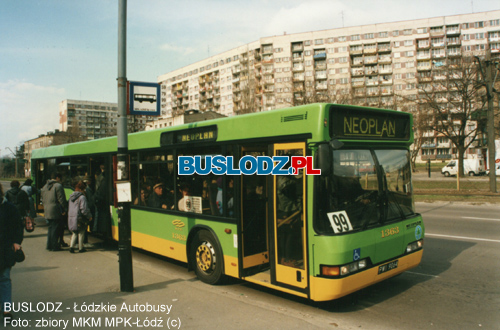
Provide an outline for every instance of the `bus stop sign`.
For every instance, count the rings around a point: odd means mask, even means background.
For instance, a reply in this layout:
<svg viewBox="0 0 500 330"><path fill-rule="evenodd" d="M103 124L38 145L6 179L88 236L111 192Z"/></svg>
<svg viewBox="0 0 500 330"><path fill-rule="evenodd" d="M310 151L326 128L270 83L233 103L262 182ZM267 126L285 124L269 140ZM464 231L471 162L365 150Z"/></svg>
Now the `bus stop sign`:
<svg viewBox="0 0 500 330"><path fill-rule="evenodd" d="M160 85L156 83L136 82L131 81L129 83L128 94L129 92L128 103L128 114L133 115L161 116L160 103Z"/></svg>

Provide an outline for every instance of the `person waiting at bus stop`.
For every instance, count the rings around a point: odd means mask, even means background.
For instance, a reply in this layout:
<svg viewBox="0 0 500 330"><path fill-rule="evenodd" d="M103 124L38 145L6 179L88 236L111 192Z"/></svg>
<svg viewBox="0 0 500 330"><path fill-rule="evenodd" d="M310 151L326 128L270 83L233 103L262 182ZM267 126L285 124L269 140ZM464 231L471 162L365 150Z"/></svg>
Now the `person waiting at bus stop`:
<svg viewBox="0 0 500 330"><path fill-rule="evenodd" d="M67 201L65 196L64 189L61 183L62 179L62 175L58 173L52 173L52 179L48 180L41 190L41 195L44 208L44 215L49 224L47 240L47 250L52 251L61 251L61 244L59 241L64 234L64 224L62 220L66 218L67 210Z"/></svg>
<svg viewBox="0 0 500 330"><path fill-rule="evenodd" d="M68 228L72 233L70 249L70 253L74 253L77 240L80 253L87 251L83 247L84 239L84 235L87 229L89 223L92 219L92 215L86 198L85 191L86 186L83 181L79 181L75 186L75 190L70 196L68 208Z"/></svg>
<svg viewBox="0 0 500 330"><path fill-rule="evenodd" d="M0 185L0 308L3 312L3 324L5 325L12 320L12 313L4 311L4 303L12 303L12 285L10 275L13 264L8 260L7 253L9 249L15 251L21 249L21 244L23 240L23 227L20 215L16 207L5 199L3 192L2 185Z"/></svg>

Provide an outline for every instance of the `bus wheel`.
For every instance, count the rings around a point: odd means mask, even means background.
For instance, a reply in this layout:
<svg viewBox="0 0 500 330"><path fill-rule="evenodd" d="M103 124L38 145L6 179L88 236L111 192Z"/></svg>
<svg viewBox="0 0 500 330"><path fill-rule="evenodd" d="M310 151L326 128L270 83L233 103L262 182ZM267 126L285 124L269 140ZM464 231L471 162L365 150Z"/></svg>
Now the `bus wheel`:
<svg viewBox="0 0 500 330"><path fill-rule="evenodd" d="M205 230L203 230L196 233L191 246L191 253L190 260L193 264L196 275L202 281L209 284L216 284L221 283L224 277L223 274L223 258L222 253L212 234Z"/></svg>

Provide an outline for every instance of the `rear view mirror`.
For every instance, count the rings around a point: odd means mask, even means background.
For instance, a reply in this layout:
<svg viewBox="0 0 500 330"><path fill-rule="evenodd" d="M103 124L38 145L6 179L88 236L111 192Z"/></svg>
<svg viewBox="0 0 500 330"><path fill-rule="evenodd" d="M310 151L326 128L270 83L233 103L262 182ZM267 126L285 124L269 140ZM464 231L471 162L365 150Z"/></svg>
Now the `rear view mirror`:
<svg viewBox="0 0 500 330"><path fill-rule="evenodd" d="M320 144L318 147L318 164L322 174L327 174L331 172L332 156L332 151L329 145L329 144L324 143L326 144Z"/></svg>

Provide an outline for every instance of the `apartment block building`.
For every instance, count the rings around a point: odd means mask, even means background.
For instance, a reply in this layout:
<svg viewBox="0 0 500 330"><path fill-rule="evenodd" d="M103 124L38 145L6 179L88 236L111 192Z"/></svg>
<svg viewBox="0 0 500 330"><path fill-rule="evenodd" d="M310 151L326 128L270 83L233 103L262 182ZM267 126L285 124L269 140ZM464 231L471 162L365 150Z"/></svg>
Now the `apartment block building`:
<svg viewBox="0 0 500 330"><path fill-rule="evenodd" d="M159 76L158 81L161 85L162 117L169 118L180 116L187 110L213 111L229 116L250 112L265 111L302 104L314 101L342 102L343 96L360 105L398 108L396 101L398 95L411 100L418 100L420 83L438 78L435 69L466 56L483 55L490 49L492 58L498 58L500 50L500 10L487 12L367 25L260 38L260 39ZM429 131L421 159L449 159L456 153L449 141L435 131ZM473 154L478 152L472 149L467 152Z"/></svg>
<svg viewBox="0 0 500 330"><path fill-rule="evenodd" d="M59 126L59 130L63 132L67 132L80 135L85 140L95 139L117 135L118 106L117 103L99 102L80 100L71 100L67 99L59 102L59 113L60 119ZM147 122L154 119L150 116L130 116L128 119L128 132L144 131Z"/></svg>

